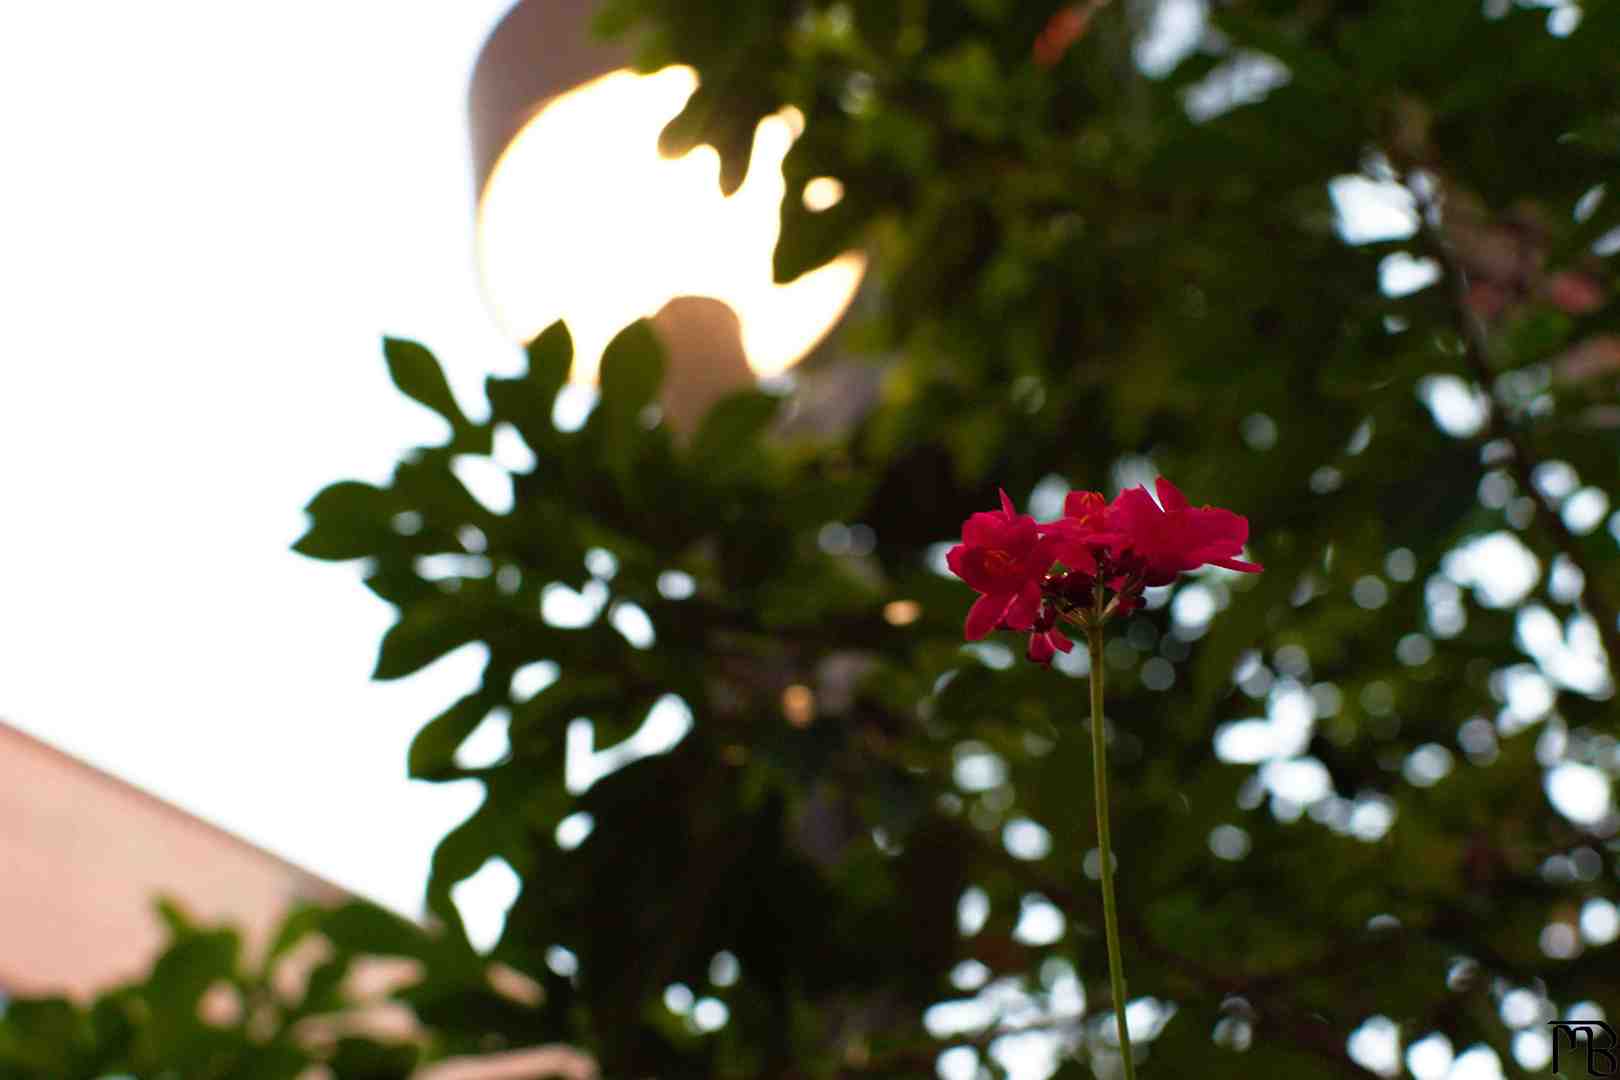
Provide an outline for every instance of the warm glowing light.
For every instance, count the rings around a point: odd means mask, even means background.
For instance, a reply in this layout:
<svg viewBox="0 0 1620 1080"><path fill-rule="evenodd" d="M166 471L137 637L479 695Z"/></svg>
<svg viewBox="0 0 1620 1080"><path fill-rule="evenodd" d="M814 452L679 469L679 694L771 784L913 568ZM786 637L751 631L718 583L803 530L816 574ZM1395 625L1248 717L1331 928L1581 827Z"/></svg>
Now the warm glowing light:
<svg viewBox="0 0 1620 1080"><path fill-rule="evenodd" d="M815 709L814 694L810 688L802 684L794 684L787 687L782 693L782 709L789 724L795 728L802 729L809 727L813 721Z"/></svg>
<svg viewBox="0 0 1620 1080"><path fill-rule="evenodd" d="M844 193L843 184L835 178L823 176L814 178L806 183L802 197L805 207L812 212L822 212L835 206L842 200Z"/></svg>
<svg viewBox="0 0 1620 1080"><path fill-rule="evenodd" d="M886 621L895 626L904 626L915 622L921 615L921 606L918 602L910 600L898 600L885 604L884 615Z"/></svg>
<svg viewBox="0 0 1620 1080"><path fill-rule="evenodd" d="M574 379L594 380L603 348L621 328L637 318L650 317L677 295L709 296L727 303L737 314L750 367L760 375L779 374L810 350L846 310L864 270L865 258L853 252L781 286L772 281L772 255L780 229L780 205L786 188L780 165L803 120L789 108L759 123L744 184L729 198L720 195L718 154L704 145L675 160L657 153L658 134L683 106L698 84L693 69L678 65L644 77L619 70L553 99L516 137L497 163L481 201L477 235L481 275L489 303L504 331L527 341L560 317L566 320L576 345Z"/></svg>

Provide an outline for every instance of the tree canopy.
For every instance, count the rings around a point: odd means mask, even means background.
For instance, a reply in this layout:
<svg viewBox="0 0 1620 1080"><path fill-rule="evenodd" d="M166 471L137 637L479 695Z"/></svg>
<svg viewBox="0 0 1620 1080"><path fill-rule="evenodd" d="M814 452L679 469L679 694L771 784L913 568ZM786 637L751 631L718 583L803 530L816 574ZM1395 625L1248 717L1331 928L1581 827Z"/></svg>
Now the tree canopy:
<svg viewBox="0 0 1620 1080"><path fill-rule="evenodd" d="M1620 4L1237 0L783 2L607 0L600 29L636 41L644 68L690 63L702 85L664 135L670 150L711 143L738 183L758 120L791 103L806 122L788 157L776 275L786 281L854 248L871 254L870 277L847 325L785 385L728 397L684 440L655 420L663 357L646 324L627 328L603 358L599 403L580 424L558 422L572 346L560 323L530 344L525 375L487 380L488 418L464 416L426 349L389 340L385 356L399 390L445 418L448 438L403 459L386 486L339 481L315 496L300 553L365 563L365 585L399 611L379 650L376 678L400 679L471 643L488 652L480 683L415 736L412 776L483 783L484 804L436 849L424 931L366 906L296 914L288 933L326 935L337 967L364 953L415 956L421 977L401 994L425 1025L425 1044L351 1040L337 1076L396 1076L443 1054L564 1041L592 1053L607 1077L1116 1075L1101 928L1082 649L1048 670L1022 662L1016 640L963 644L970 591L944 571L943 550L1000 489L1043 518L1070 488L1115 491L1165 474L1191 497L1246 514L1259 576L1210 569L1150 593L1148 607L1110 630L1107 709L1124 948L1146 1076L1436 1076L1465 1052L1513 1077L1546 1069L1550 1018L1620 1016L1620 829L1614 663L1620 655L1620 402L1620 192ZM0 1077L290 1077L323 1055L290 1034L299 1018L340 1005L335 980L225 1028L198 1020L196 1001L219 978L270 1001L223 931L190 927L174 912L177 942L146 984L115 990L90 1008L18 1000L0 1021ZM468 945L451 888L498 858L523 882L499 941L485 958ZM533 454L504 513L475 499L452 466L515 432ZM875 373L873 405L838 427L795 424L804 388L851 368ZM492 712L509 718L510 753L494 765L462 765L456 750ZM568 783L568 743L584 733L628 762L591 782ZM527 1005L492 989L487 964L517 970L541 988ZM842 200L811 211L804 186L836 177Z"/></svg>

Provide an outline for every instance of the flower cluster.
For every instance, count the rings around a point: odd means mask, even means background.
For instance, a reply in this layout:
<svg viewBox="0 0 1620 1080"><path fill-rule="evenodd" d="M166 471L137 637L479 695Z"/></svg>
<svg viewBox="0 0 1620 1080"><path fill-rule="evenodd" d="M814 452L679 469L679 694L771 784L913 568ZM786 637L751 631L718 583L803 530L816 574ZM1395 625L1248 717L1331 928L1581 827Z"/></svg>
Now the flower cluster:
<svg viewBox="0 0 1620 1080"><path fill-rule="evenodd" d="M1230 511L1211 507L1193 508L1175 486L1161 476L1156 483L1158 502L1141 486L1123 492L1110 504L1097 492L1070 492L1061 519L1039 524L1031 515L1019 514L1003 491L1000 511L975 513L963 524L962 541L947 553L949 569L981 595L966 616L965 638L978 641L997 628L1029 633L1028 659L1048 665L1058 651L1069 652L1074 643L1058 629L1059 619L1088 627L1141 606L1143 588L1168 584L1179 574L1208 564L1245 572L1260 572L1262 566L1239 558L1248 537L1248 520Z"/></svg>

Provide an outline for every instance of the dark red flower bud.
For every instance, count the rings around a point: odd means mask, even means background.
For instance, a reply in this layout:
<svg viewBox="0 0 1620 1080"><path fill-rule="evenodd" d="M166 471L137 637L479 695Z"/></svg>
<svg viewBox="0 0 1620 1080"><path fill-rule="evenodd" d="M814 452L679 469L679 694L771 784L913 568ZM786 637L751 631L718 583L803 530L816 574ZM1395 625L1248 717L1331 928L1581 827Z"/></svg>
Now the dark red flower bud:
<svg viewBox="0 0 1620 1080"><path fill-rule="evenodd" d="M1037 613L1032 629L1039 634L1050 630L1056 625L1057 617L1056 607L1049 601L1043 601Z"/></svg>
<svg viewBox="0 0 1620 1080"><path fill-rule="evenodd" d="M1031 633L1025 658L1038 664L1049 665L1057 652L1071 652L1074 643L1055 627L1043 632Z"/></svg>

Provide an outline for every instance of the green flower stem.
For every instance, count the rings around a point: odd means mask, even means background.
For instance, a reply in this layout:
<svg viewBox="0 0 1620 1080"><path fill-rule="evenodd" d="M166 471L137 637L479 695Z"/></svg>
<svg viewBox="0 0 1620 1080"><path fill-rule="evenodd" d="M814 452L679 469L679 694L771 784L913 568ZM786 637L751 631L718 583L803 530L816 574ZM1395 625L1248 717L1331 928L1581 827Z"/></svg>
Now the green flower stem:
<svg viewBox="0 0 1620 1080"><path fill-rule="evenodd" d="M1094 784L1105 926L1111 989L1126 1080L1135 1080L1135 1069L1126 1020L1126 991L1121 952L1113 876L1113 862L1110 829L1103 704L1103 586L1098 584L1092 617L1086 628L1090 660L1089 678L1091 703Z"/></svg>

